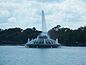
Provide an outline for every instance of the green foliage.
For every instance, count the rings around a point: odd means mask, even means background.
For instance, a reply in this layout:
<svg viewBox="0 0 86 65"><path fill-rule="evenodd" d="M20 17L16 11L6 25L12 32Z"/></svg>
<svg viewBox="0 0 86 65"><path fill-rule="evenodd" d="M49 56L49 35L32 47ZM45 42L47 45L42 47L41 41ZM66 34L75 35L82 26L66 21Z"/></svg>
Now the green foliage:
<svg viewBox="0 0 86 65"><path fill-rule="evenodd" d="M60 44L61 42L61 45L72 46L86 46L86 26L82 27L81 27L75 30L71 30L70 28L62 28L58 27L60 28L56 27L55 27L50 30L48 31L50 32L48 32L51 38L54 39L58 38Z"/></svg>
<svg viewBox="0 0 86 65"><path fill-rule="evenodd" d="M50 30L49 30L48 34L49 34L51 38L55 40L57 37L60 44L61 42L61 45L72 46L86 46L86 26L78 28L79 29L73 30L69 28L61 28L60 24L59 26L58 24L57 26L53 28ZM27 42L28 38L30 39L30 40L35 38L42 32L35 29L37 28L33 27L32 29L30 28L28 28L24 30L20 28L12 28L6 29L4 30L0 29L0 44L7 44L16 45L19 44L17 45L24 44Z"/></svg>
<svg viewBox="0 0 86 65"><path fill-rule="evenodd" d="M32 29L28 28L24 30L20 28L11 28L7 29L1 31L0 29L0 41L2 42L1 45L4 41L4 45L6 41L6 44L15 44L13 45L18 44L23 44L27 42L28 38L33 39L31 38L36 38L41 32L42 31L38 31L34 28Z"/></svg>

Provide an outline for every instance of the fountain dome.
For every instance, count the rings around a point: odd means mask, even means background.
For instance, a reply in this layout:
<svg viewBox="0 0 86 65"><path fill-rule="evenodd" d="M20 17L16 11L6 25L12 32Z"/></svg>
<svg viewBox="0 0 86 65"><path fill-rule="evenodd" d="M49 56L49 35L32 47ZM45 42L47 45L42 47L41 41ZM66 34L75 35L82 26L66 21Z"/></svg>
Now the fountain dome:
<svg viewBox="0 0 86 65"><path fill-rule="evenodd" d="M24 45L27 47L32 48L55 48L60 47L60 43L59 45L58 40L57 38L56 41L50 38L46 31L46 26L44 14L44 11L42 11L42 32L36 39L32 39L31 42L28 38L28 42Z"/></svg>

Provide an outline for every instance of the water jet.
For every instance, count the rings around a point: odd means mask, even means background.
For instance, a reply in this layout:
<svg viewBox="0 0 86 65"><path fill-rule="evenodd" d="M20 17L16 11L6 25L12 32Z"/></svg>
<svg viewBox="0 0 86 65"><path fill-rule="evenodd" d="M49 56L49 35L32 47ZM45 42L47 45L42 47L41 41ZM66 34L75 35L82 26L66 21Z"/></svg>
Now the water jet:
<svg viewBox="0 0 86 65"><path fill-rule="evenodd" d="M60 43L59 45L58 40L57 38L56 41L50 38L46 30L46 24L44 12L42 9L42 32L37 38L30 41L28 38L28 41L25 45L25 47L30 48L56 48L60 47Z"/></svg>

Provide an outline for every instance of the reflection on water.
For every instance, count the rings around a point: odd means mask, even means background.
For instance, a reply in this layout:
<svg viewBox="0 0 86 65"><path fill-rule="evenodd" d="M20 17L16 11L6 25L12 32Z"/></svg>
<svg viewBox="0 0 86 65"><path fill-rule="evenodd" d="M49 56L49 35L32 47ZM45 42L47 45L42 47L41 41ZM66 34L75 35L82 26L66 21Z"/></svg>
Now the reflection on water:
<svg viewBox="0 0 86 65"><path fill-rule="evenodd" d="M44 49L30 48L26 48L22 46L0 46L0 65L86 65L86 61L85 63L86 59L86 50L85 50L86 48L84 47L68 47L56 48L50 49L52 48L48 49ZM85 60L82 60L83 59Z"/></svg>

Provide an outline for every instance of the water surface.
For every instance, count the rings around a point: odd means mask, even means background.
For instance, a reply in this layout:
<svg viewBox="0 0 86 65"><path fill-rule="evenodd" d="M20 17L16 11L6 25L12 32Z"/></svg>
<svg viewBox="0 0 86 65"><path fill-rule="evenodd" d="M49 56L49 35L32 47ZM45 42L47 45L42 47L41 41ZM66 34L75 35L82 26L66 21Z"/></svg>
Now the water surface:
<svg viewBox="0 0 86 65"><path fill-rule="evenodd" d="M0 65L86 65L86 47L66 47L58 48L54 48L50 49L52 48L44 49L30 48L26 48L23 46L0 46Z"/></svg>

